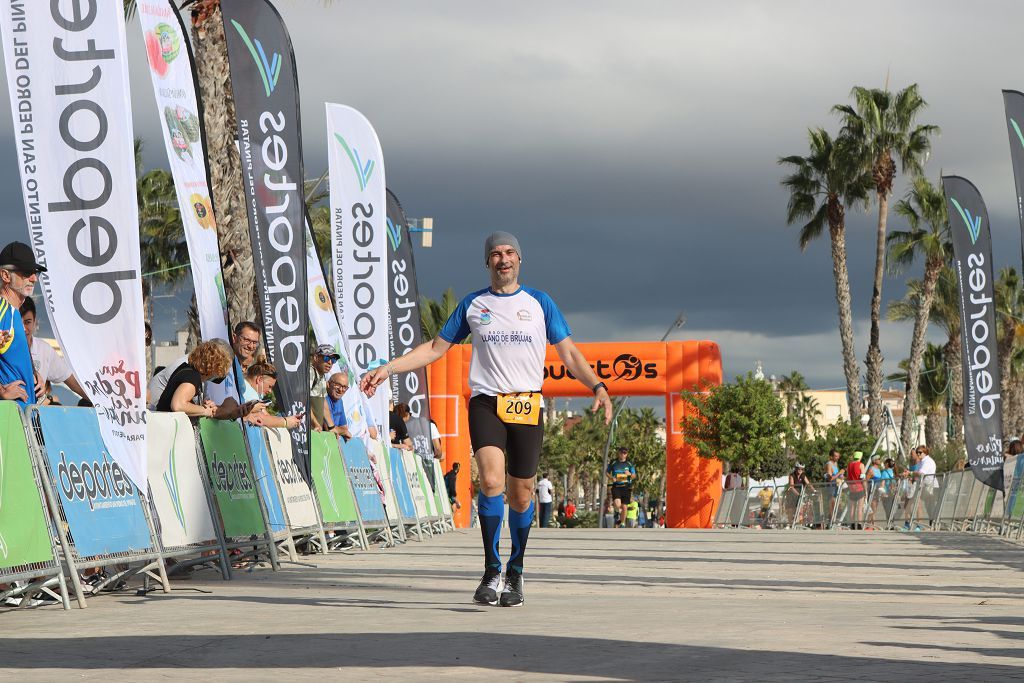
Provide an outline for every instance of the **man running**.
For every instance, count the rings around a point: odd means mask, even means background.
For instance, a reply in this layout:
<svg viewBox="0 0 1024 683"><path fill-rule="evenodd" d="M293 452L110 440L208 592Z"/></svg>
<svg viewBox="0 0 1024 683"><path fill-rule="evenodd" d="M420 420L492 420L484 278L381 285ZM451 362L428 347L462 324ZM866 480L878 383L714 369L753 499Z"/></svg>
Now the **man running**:
<svg viewBox="0 0 1024 683"><path fill-rule="evenodd" d="M617 516L617 527L622 527L626 525L626 508L630 504L633 484L637 476L636 468L628 459L628 449L620 446L617 450L617 460L609 463L606 472L611 488L611 496Z"/></svg>
<svg viewBox="0 0 1024 683"><path fill-rule="evenodd" d="M477 502L484 549L485 571L474 597L475 603L516 607L524 602L522 573L527 539L534 512L532 497L543 436L542 386L546 344L554 345L567 370L596 395L592 411L603 406L606 422L611 422L612 406L606 387L597 377L571 339L569 326L547 293L521 286L518 281L522 254L517 238L507 232L495 232L486 239L484 247L485 264L490 274L491 286L465 296L435 339L367 374L361 379L361 389L369 395L392 373L419 369L440 358L454 344L472 334L473 351L469 375L471 393L468 414L471 441L479 468L480 488ZM503 495L507 491L512 551L506 566L504 586L499 596L502 566L498 547L504 512Z"/></svg>

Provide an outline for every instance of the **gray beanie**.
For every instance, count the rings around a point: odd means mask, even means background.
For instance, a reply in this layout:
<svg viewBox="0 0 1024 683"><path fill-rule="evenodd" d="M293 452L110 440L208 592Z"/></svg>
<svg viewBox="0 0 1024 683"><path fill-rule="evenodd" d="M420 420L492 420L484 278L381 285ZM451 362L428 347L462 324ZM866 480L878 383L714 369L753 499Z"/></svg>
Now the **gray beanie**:
<svg viewBox="0 0 1024 683"><path fill-rule="evenodd" d="M496 231L486 238L484 247L485 263L489 259L489 255L494 248L500 245L509 245L513 247L522 259L522 251L516 237L508 232L500 231Z"/></svg>

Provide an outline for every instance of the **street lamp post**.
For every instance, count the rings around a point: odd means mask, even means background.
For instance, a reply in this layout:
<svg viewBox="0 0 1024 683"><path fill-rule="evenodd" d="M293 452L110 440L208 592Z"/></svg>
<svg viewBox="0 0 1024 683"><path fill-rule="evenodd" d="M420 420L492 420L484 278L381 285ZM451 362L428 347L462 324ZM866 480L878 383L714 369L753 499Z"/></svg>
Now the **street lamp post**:
<svg viewBox="0 0 1024 683"><path fill-rule="evenodd" d="M617 421L628 400L628 395L618 405L609 426L609 431L604 450L602 467L600 475L601 479L601 493L598 506L598 528L604 528L604 509L607 493L607 471L610 447L613 440ZM686 321L685 312L681 312L659 341L665 342L672 332L682 327Z"/></svg>

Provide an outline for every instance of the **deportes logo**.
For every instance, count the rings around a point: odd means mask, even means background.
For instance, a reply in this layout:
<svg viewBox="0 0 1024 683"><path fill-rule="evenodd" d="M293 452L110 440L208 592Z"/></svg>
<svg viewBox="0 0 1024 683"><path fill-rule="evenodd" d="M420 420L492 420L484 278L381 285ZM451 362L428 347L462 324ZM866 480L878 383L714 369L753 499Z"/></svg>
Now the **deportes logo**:
<svg viewBox="0 0 1024 683"><path fill-rule="evenodd" d="M268 59L262 44L259 40L251 40L242 26L237 21L231 20L232 24L246 45L256 65L261 77L267 98L274 91L278 82L283 61L280 54L275 51L271 59Z"/></svg>
<svg viewBox="0 0 1024 683"><path fill-rule="evenodd" d="M955 198L950 197L950 200L957 210L967 229L973 244L975 244L979 236L981 228L981 216L974 217L970 215L970 211L963 208Z"/></svg>
<svg viewBox="0 0 1024 683"><path fill-rule="evenodd" d="M1016 121L1012 118L1010 118L1010 122L1015 132L1020 143L1024 146L1024 134Z"/></svg>
<svg viewBox="0 0 1024 683"><path fill-rule="evenodd" d="M341 135L335 133L335 137L345 150L355 170L360 186L361 192L365 190L372 176L375 167L375 163L372 159L368 159L364 165L357 149L351 148Z"/></svg>
<svg viewBox="0 0 1024 683"><path fill-rule="evenodd" d="M389 218L386 219L387 225L387 232L390 244L393 251L396 251L402 242L402 231L400 226L396 226Z"/></svg>
<svg viewBox="0 0 1024 683"><path fill-rule="evenodd" d="M639 378L643 369L643 365L639 358L635 355L626 353L620 355L613 361L612 370L616 375L614 379L619 380L624 379L628 381L632 381Z"/></svg>

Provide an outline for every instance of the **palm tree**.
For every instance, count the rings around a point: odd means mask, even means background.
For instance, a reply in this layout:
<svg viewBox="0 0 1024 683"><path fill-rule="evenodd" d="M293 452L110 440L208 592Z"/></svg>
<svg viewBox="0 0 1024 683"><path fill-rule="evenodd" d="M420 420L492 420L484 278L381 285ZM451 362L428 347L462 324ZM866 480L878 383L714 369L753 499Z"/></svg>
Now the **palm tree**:
<svg viewBox="0 0 1024 683"><path fill-rule="evenodd" d="M950 380L946 367L943 347L929 342L928 341L922 355L918 396L920 408L925 413L925 439L927 444L934 448L945 444L946 431L943 422L943 409L949 396ZM902 370L887 377L889 381L908 383L910 359L903 359L899 365Z"/></svg>
<svg viewBox="0 0 1024 683"><path fill-rule="evenodd" d="M996 319L997 325L997 351L1001 375L1002 417L1004 428L1004 433L1008 433L1008 426L1015 421L1016 407L1012 401L1013 369L1016 354L1024 335L1024 291L1019 274L1013 267L1002 268L994 285Z"/></svg>
<svg viewBox="0 0 1024 683"><path fill-rule="evenodd" d="M894 94L885 89L870 89L857 86L851 90L854 105L837 105L832 109L843 118L843 133L859 143L862 168L872 174L878 206L878 219L876 241L876 258L871 308L869 345L866 360L866 376L870 432L877 437L882 432L882 356L880 348L880 315L885 253L888 204L896 172L895 156L899 158L904 174L919 175L930 151L930 136L940 131L936 125L915 125L916 118L927 104L919 94L917 85L913 84Z"/></svg>
<svg viewBox="0 0 1024 683"><path fill-rule="evenodd" d="M933 294L929 319L945 332L947 340L942 347L945 368L948 374L949 390L951 394L951 413L952 437L957 440L963 439L963 382L961 360L960 316L958 287L954 271L951 266L947 265L941 269ZM915 319L919 310L923 284L917 280L908 280L907 285L907 292L903 299L890 302L887 312L888 319L895 321L907 321Z"/></svg>
<svg viewBox="0 0 1024 683"><path fill-rule="evenodd" d="M437 336L444 324L455 310L459 302L453 290L450 286L443 294L440 302L421 295L421 329L425 339L432 339ZM469 343L470 337L468 336L459 343Z"/></svg>
<svg viewBox="0 0 1024 683"><path fill-rule="evenodd" d="M904 451L908 453L913 435L917 433L917 406L922 358L926 347L926 337L930 312L939 275L951 256L952 249L945 197L942 191L923 177L916 177L905 198L896 204L896 212L907 220L910 230L894 232L888 236L889 258L891 269L898 270L907 267L919 256L924 259L924 270L914 322L910 355L908 360L906 388L900 432Z"/></svg>
<svg viewBox="0 0 1024 683"><path fill-rule="evenodd" d="M137 179L136 183L140 233L141 265L147 280L147 288L156 284L173 285L180 281L187 273L187 269L180 266L190 263L172 176L168 170L154 169L143 173L141 158L143 142L136 138L134 147Z"/></svg>
<svg viewBox="0 0 1024 683"><path fill-rule="evenodd" d="M858 167L855 147L848 138L841 137L834 140L823 128L813 128L808 131L810 152L808 156L790 156L779 159L779 164L791 167L792 173L784 178L782 183L790 192L787 210L787 224L807 220L801 227L799 242L802 251L810 242L821 235L827 225L830 238L843 364L847 388L847 399L851 420L856 424L861 413L861 399L858 368L854 346L851 300L845 241L845 213L847 207L867 204L871 186L871 176Z"/></svg>

